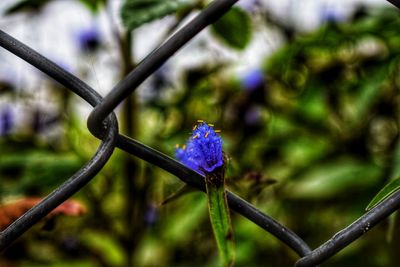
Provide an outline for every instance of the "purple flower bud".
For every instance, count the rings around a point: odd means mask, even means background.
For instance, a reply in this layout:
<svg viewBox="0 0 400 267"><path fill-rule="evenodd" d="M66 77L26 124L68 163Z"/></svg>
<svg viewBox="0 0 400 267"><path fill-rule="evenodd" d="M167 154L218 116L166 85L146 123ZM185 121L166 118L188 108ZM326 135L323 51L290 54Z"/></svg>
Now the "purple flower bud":
<svg viewBox="0 0 400 267"><path fill-rule="evenodd" d="M194 127L192 135L189 139L186 145L182 148L176 148L176 155L177 159L190 168L201 173L208 173L213 172L216 168L221 167L224 163L224 157L222 147L222 139L213 128L211 124L208 124L204 122L200 122L199 124Z"/></svg>

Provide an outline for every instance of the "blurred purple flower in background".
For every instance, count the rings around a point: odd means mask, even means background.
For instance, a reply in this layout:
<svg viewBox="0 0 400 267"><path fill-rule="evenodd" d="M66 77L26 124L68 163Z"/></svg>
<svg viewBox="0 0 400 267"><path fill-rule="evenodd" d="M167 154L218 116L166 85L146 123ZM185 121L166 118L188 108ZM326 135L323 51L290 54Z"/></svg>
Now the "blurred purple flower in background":
<svg viewBox="0 0 400 267"><path fill-rule="evenodd" d="M260 0L242 0L238 2L237 5L238 6L248 12L251 13L255 12L257 9L261 7L261 3Z"/></svg>
<svg viewBox="0 0 400 267"><path fill-rule="evenodd" d="M6 136L10 134L12 130L14 123L14 115L10 107L4 106L0 111L0 136Z"/></svg>
<svg viewBox="0 0 400 267"><path fill-rule="evenodd" d="M247 91L253 91L257 89L258 88L263 87L265 80L264 74L261 69L256 69L247 73L241 80L242 87Z"/></svg>
<svg viewBox="0 0 400 267"><path fill-rule="evenodd" d="M321 23L339 23L345 21L346 18L344 14L338 10L330 7L324 6L323 8L322 6L322 11L320 13L320 19Z"/></svg>
<svg viewBox="0 0 400 267"><path fill-rule="evenodd" d="M158 213L156 205L152 204L154 205L149 205L144 215L144 220L146 225L149 227L153 226L156 222L158 217Z"/></svg>
<svg viewBox="0 0 400 267"><path fill-rule="evenodd" d="M246 111L245 116L245 122L247 126L252 126L257 125L262 122L262 108L258 106L252 106Z"/></svg>
<svg viewBox="0 0 400 267"><path fill-rule="evenodd" d="M221 167L224 163L224 157L222 147L222 141L221 137L217 134L218 130L214 130L212 124L208 124L202 121L198 121L201 122L194 127L192 135L189 139L186 145L181 148L178 147L176 150L176 158L180 161L185 165L190 168L201 173L214 171L216 168Z"/></svg>
<svg viewBox="0 0 400 267"><path fill-rule="evenodd" d="M93 26L89 28L83 29L78 33L77 38L77 42L79 47L81 51L86 52L93 52L97 50L100 47L101 43L101 34L99 30L96 26Z"/></svg>

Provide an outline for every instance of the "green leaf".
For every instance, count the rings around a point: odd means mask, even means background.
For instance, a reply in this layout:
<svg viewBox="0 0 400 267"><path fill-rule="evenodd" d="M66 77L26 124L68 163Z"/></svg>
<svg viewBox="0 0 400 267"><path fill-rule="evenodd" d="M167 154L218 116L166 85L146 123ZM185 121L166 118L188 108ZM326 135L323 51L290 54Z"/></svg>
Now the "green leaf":
<svg viewBox="0 0 400 267"><path fill-rule="evenodd" d="M210 219L220 256L222 262L224 267L233 266L235 256L235 252L233 234L229 210L227 202L225 190L223 182L217 185L213 182L215 178L209 179L207 176L206 181L206 185Z"/></svg>
<svg viewBox="0 0 400 267"><path fill-rule="evenodd" d="M98 12L104 5L106 0L78 0L94 13Z"/></svg>
<svg viewBox="0 0 400 267"><path fill-rule="evenodd" d="M7 15L15 14L16 13L28 11L29 12L33 12L38 11L51 1L52 0L23 0L19 1L13 5L6 9L4 13Z"/></svg>
<svg viewBox="0 0 400 267"><path fill-rule="evenodd" d="M295 199L328 199L340 196L350 196L357 192L371 188L378 182L382 174L382 169L378 166L365 162L360 162L349 159L342 159L340 160L332 160L331 162L311 167L298 177L294 177L292 181L285 186L283 193L286 198Z"/></svg>
<svg viewBox="0 0 400 267"><path fill-rule="evenodd" d="M225 43L227 45L233 48L241 50L245 48L249 43L252 37L252 33L251 20L249 16L246 12L239 8L234 7L229 11L221 18L213 24L212 23L211 29L215 36Z"/></svg>
<svg viewBox="0 0 400 267"><path fill-rule="evenodd" d="M75 173L84 163L80 158L73 154L61 154L43 151L25 151L22 153L11 153L4 155L0 158L0 176L4 187L5 183L11 183L7 191L7 194L16 194L25 193L29 194L39 192L45 192L53 188Z"/></svg>
<svg viewBox="0 0 400 267"><path fill-rule="evenodd" d="M181 9L189 6L198 0L167 0L169 1L161 0L125 0L121 10L121 17L124 24L129 30L133 30L138 27L144 24L161 18L165 16L173 13Z"/></svg>
<svg viewBox="0 0 400 267"><path fill-rule="evenodd" d="M169 240L169 244L176 247L176 244L184 244L187 237L193 235L197 231L199 226L197 222L205 220L205 212L207 204L202 194L198 193L192 193L194 194L189 194L183 197L174 203L170 204L177 204L179 208L175 209L174 213L170 213L172 214L166 218L164 230L161 235L164 240Z"/></svg>
<svg viewBox="0 0 400 267"><path fill-rule="evenodd" d="M366 212L370 210L396 192L400 189L400 178L396 178L390 182L379 191L377 195L373 198L366 208Z"/></svg>
<svg viewBox="0 0 400 267"><path fill-rule="evenodd" d="M104 232L91 230L87 230L80 233L80 239L83 244L91 251L95 251L102 255L102 260L104 261L104 265L111 266L124 266L124 256L123 249L120 244L116 241L114 236L108 235Z"/></svg>

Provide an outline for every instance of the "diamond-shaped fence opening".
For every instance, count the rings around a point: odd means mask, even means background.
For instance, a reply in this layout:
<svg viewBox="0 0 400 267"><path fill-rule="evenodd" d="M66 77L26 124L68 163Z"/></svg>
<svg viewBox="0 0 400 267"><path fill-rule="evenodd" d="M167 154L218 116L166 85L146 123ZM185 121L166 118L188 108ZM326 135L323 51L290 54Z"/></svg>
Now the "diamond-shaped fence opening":
<svg viewBox="0 0 400 267"><path fill-rule="evenodd" d="M228 11L238 0L215 0L189 23L143 60L137 67L115 86L105 98L101 98L95 90L73 75L69 73L29 47L10 36L4 32L0 30L0 46L19 57L43 72L82 98L94 107L88 119L88 129L97 137L103 140L94 156L82 168L39 203L15 221L0 233L0 249L4 250L14 241L58 206L78 191L92 179L102 168L111 156L115 147L163 169L179 178L186 183L200 190L205 192L204 177L164 154L129 137L118 133L117 119L113 113L114 109L125 99L147 78L189 41L207 26L215 21ZM400 207L400 192L395 193L317 248L313 250L298 236L293 232L249 203L232 193L228 191L228 200L230 208L243 216L274 236L297 253L301 257L294 266L316 266L329 258L356 240ZM394 0L389 1L400 9L400 1Z"/></svg>

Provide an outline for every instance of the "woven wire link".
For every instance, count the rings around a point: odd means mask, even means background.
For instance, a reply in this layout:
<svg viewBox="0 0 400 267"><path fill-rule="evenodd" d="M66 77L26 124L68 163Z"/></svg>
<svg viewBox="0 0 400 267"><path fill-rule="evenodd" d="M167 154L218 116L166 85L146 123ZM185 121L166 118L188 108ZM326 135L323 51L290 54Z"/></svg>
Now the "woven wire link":
<svg viewBox="0 0 400 267"><path fill-rule="evenodd" d="M126 98L146 79L182 47L202 30L226 13L238 0L215 0L189 23L171 37L162 45L150 54L130 73L113 88L107 96L103 99L96 91L81 80L27 46L0 30L0 46L37 68L79 96L93 106L94 108L88 119L88 127L92 134L101 139L102 141L94 156L78 171L50 194L42 201L15 221L0 233L0 251L5 249L20 236L59 205L76 193L96 175L108 161L116 147L141 159L161 168L174 175L186 183L200 190L205 192L204 177L164 154L143 144L136 140L118 133L118 121L112 110ZM228 197L229 207L271 234L284 243L299 255L300 259L296 262L295 267L316 266L339 252L368 231L395 211L400 208L400 191L394 194L335 235L316 249L311 250L307 244L292 231L235 194L228 191ZM388 1L400 9L400 0L389 0Z"/></svg>

